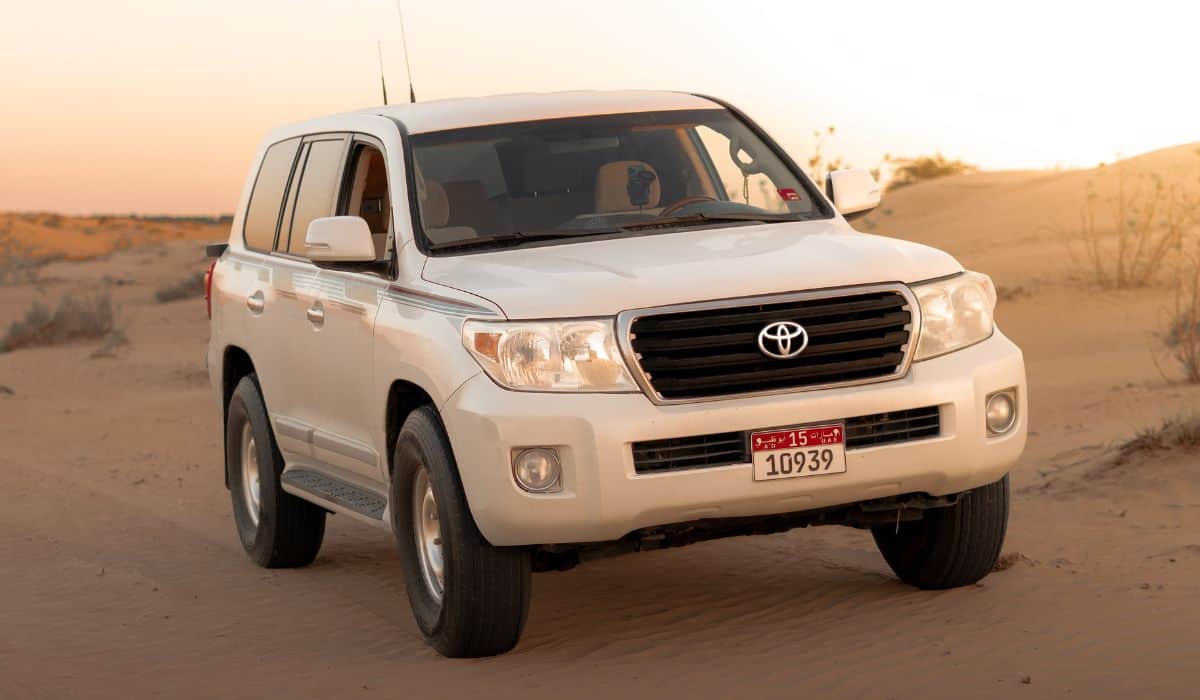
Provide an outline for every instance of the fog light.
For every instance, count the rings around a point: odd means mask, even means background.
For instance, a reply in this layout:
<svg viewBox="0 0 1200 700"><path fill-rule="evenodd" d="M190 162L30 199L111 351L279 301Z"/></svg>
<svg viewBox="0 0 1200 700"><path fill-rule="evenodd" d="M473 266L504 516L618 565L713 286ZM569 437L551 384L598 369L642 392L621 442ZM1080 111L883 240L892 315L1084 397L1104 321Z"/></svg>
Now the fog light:
<svg viewBox="0 0 1200 700"><path fill-rule="evenodd" d="M561 490L561 464L557 451L549 448L531 448L517 453L513 460L513 474L519 486L524 490L535 493L557 492Z"/></svg>
<svg viewBox="0 0 1200 700"><path fill-rule="evenodd" d="M1016 422L1017 412L1014 390L1010 389L994 393L988 396L985 403L987 428L990 435L1000 435L1009 431Z"/></svg>

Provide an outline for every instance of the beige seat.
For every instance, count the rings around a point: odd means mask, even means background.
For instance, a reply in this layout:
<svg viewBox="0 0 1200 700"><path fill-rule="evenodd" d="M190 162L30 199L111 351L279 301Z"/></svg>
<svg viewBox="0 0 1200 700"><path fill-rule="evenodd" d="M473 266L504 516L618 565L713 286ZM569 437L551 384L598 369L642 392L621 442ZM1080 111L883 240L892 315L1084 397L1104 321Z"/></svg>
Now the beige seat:
<svg viewBox="0 0 1200 700"><path fill-rule="evenodd" d="M347 209L350 214L359 216L367 222L375 245L377 259L386 259L388 255L388 236L390 217L390 205L385 163L382 156L375 148L363 148L359 154L354 169L353 184Z"/></svg>
<svg viewBox="0 0 1200 700"><path fill-rule="evenodd" d="M626 160L608 163L600 167L597 173L595 193L595 208L597 213L626 212L657 207L660 199L660 183L655 169L647 163L634 160ZM634 167L639 167L652 173L656 176L650 185L649 198L645 205L638 207L631 202L628 190L629 170Z"/></svg>
<svg viewBox="0 0 1200 700"><path fill-rule="evenodd" d="M418 192L423 226L426 235L432 243L437 243L478 237L476 230L468 226L450 226L450 205L445 189L440 183L418 176Z"/></svg>
<svg viewBox="0 0 1200 700"><path fill-rule="evenodd" d="M478 231L491 232L497 229L498 208L495 202L488 198L485 184L478 180L463 180L442 183L449 206L449 218L446 225L471 227Z"/></svg>

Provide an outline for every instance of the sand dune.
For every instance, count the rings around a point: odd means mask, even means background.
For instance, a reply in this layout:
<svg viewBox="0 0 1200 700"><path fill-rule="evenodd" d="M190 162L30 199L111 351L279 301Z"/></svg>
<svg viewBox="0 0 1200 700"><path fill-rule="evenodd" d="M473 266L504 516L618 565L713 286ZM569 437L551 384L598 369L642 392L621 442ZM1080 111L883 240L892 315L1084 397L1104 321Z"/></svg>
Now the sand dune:
<svg viewBox="0 0 1200 700"><path fill-rule="evenodd" d="M0 327L19 316L33 297L107 288L118 303L131 343L113 359L89 359L90 344L11 352L0 362L0 463L0 601L0 697L393 697L402 695L532 697L1194 697L1200 676L1195 660L1200 623L1200 455L1164 452L1113 467L1113 447L1142 427L1200 404L1200 387L1168 383L1155 367L1150 351L1166 289L1100 294L1077 281L1047 221L1079 202L1087 171L1043 173L981 173L917 185L890 195L869 229L939 245L1026 294L1002 303L999 323L1025 350L1030 377L1032 434L1028 451L1013 474L1014 501L1005 568L968 590L918 592L895 582L865 532L828 528L717 542L596 562L565 573L539 574L527 634L514 653L490 660L446 661L424 647L411 619L391 539L342 518L332 518L322 555L308 570L262 571L240 553L222 480L219 423L199 364L208 328L200 302L154 303L156 286L204 268L200 246L188 240L138 247L86 262L56 262L41 269L41 284L0 287ZM1159 167L1193 157L1188 147L1131 160Z"/></svg>
<svg viewBox="0 0 1200 700"><path fill-rule="evenodd" d="M966 264L991 273L1002 284L1023 284L1033 281L1062 281L1076 271L1063 236L1076 226L1090 187L1095 192L1101 214L1097 220L1102 230L1111 232L1115 224L1109 213L1110 200L1116 195L1122 171L1130 191L1153 187L1152 176L1161 176L1165 183L1179 186L1186 197L1200 198L1200 142L1154 152L1088 170L979 172L947 177L888 192L880 208L857 226L861 229L916 240L954 252Z"/></svg>

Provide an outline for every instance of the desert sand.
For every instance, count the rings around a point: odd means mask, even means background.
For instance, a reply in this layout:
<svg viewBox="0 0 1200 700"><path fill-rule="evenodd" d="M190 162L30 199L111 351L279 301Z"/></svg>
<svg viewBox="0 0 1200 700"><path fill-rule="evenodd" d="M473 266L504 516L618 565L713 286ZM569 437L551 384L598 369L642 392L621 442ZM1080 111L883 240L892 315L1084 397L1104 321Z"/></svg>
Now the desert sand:
<svg viewBox="0 0 1200 700"><path fill-rule="evenodd" d="M392 541L387 534L339 517L331 518L322 554L309 569L259 570L241 553L221 476L221 425L201 364L208 328L201 299L156 303L157 287L205 269L199 237L220 238L219 228L138 240L135 246L44 266L37 282L0 287L0 329L21 316L34 298L54 299L71 290L111 290L130 341L111 358L91 359L96 342L0 354L0 478L0 698L130 697L807 697L926 698L1196 697L1200 683L1200 454L1163 451L1114 464L1117 446L1161 419L1200 408L1200 388L1179 383L1156 367L1154 347L1171 294L1163 285L1129 292L1101 292L1087 284L1055 228L1071 224L1093 171L970 173L898 190L860 228L941 246L994 278L1003 291L998 324L1026 351L1031 405L1030 445L1013 473L1013 506L1003 568L972 588L923 593L896 582L865 532L836 528L807 529L603 560L567 572L538 574L527 634L512 654L486 660L445 661L424 645L411 618ZM1130 168L1190 167L1195 145L1132 159Z"/></svg>

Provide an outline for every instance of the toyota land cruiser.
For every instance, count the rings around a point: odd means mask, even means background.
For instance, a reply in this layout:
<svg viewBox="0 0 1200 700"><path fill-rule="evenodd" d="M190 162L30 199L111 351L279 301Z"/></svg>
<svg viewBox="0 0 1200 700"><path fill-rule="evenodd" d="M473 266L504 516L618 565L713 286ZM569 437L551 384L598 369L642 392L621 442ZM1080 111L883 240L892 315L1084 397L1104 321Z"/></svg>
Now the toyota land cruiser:
<svg viewBox="0 0 1200 700"><path fill-rule="evenodd" d="M303 567L316 557L330 512L390 530L397 538L412 611L429 644L448 657L501 654L517 643L528 612L532 572L562 569L601 555L828 523L870 529L883 557L901 580L926 590L962 586L988 575L1000 553L1008 516L1008 473L1025 444L1027 405L1022 352L994 326L995 291L988 276L964 270L949 254L914 243L859 233L846 222L878 205L881 189L866 171L834 171L820 190L772 139L737 109L710 97L665 92L596 92L451 100L377 108L283 127L266 137L245 186L228 243L213 247L206 293L212 325L207 364L225 426L225 477L241 542L253 561L265 567Z"/></svg>

